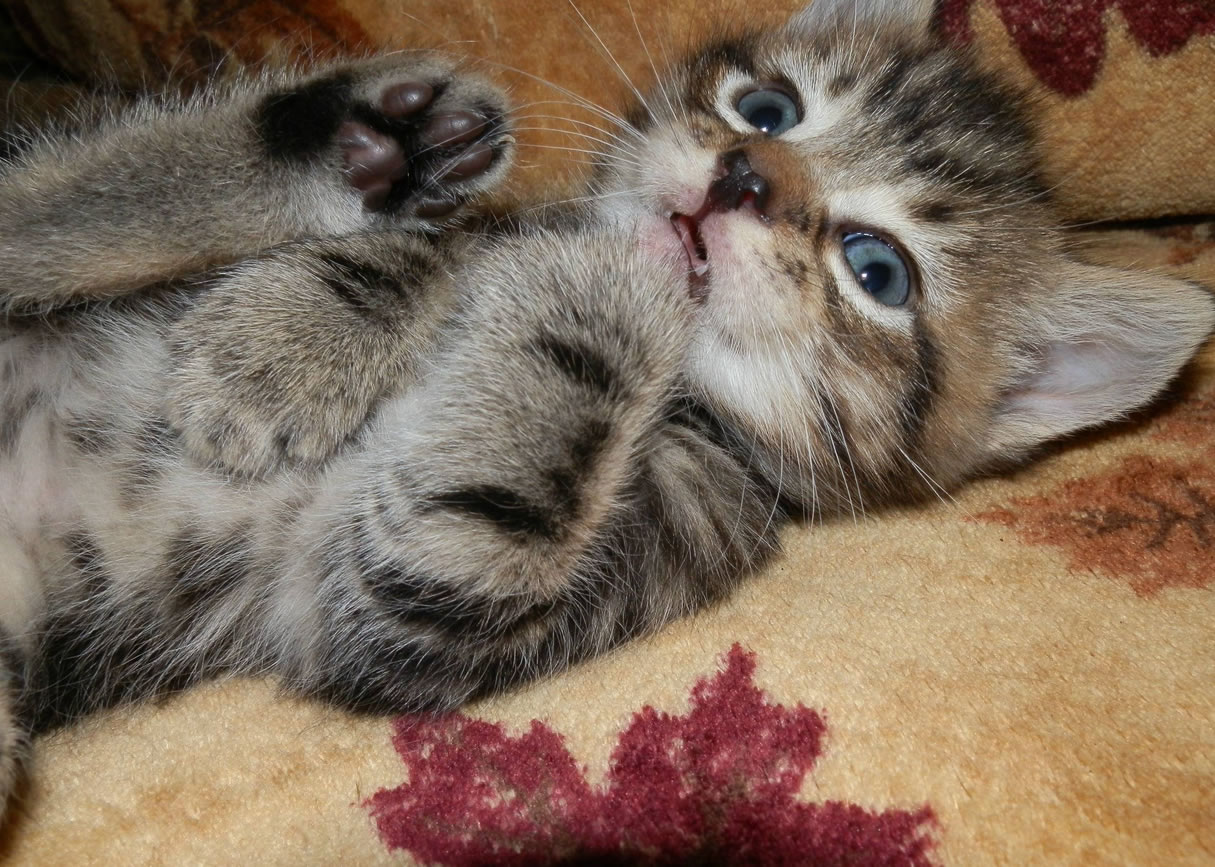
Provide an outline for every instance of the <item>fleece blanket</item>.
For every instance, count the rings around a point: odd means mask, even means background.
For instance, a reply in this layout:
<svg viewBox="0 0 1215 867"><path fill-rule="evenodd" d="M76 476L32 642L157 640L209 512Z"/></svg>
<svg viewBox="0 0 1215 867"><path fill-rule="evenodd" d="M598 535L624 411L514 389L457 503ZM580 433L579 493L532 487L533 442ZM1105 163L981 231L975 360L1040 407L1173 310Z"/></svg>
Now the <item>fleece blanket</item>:
<svg viewBox="0 0 1215 867"><path fill-rule="evenodd" d="M442 717L360 718L280 695L270 681L217 682L156 705L120 709L43 739L22 810L0 840L0 858L13 865L666 863L960 865L1016 863L1186 865L1215 863L1215 406L1215 348L1209 348L1160 405L1119 427L1063 444L1019 473L979 481L941 502L787 530L785 555L725 604L556 678ZM1160 97L1101 96L1114 62L1132 61L1128 86L1212 62L1209 4L1082 1L1060 3L949 3L944 23L957 37L1002 44L1003 60L1031 76L1069 60L1067 71L1044 73L1042 108L1063 118L1121 100L1128 108L1105 132L1138 143L1073 165L1074 216L1212 210L1211 160L1190 163L1186 181L1155 174L1188 144L1177 130L1152 129L1180 109ZM179 67L232 54L246 42L310 44L314 52L406 24L401 6L377 28L364 15L388 9L388 0L217 3L33 0L8 3L47 58L72 45L77 60L150 75L154 60L172 56ZM455 46L461 33L517 53L516 63L589 94L612 89L576 14L535 15L535 2L485 1L469 24L469 8L414 3L410 13ZM1177 219L1077 231L1076 242L1093 260L1166 271L1215 285L1215 221ZM629 11L604 0L585 11L630 74L643 79L647 65ZM531 190L567 182L579 169L536 147L526 166ZM679 3L637 16L654 51L674 50L675 37ZM1179 101L1212 86L1212 76L1192 72L1172 80ZM540 47L573 45L583 58L558 74ZM56 10L70 39L51 41L47 9ZM1175 120L1210 123L1209 110ZM114 36L109 54L91 39ZM1131 187L1111 181L1124 168Z"/></svg>

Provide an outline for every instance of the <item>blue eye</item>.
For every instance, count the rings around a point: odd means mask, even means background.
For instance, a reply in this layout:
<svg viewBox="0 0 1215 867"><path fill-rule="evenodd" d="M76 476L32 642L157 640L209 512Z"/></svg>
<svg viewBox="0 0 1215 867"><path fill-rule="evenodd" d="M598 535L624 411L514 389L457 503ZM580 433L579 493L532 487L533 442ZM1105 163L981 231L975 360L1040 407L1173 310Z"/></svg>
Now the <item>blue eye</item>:
<svg viewBox="0 0 1215 867"><path fill-rule="evenodd" d="M874 235L861 232L852 232L844 235L841 242L845 257L861 288L882 304L894 307L901 306L907 302L911 293L911 277L909 269L902 256L893 246Z"/></svg>
<svg viewBox="0 0 1215 867"><path fill-rule="evenodd" d="M736 104L737 111L750 125L770 136L780 135L800 122L799 108L794 100L782 90L769 87L751 91L742 96Z"/></svg>

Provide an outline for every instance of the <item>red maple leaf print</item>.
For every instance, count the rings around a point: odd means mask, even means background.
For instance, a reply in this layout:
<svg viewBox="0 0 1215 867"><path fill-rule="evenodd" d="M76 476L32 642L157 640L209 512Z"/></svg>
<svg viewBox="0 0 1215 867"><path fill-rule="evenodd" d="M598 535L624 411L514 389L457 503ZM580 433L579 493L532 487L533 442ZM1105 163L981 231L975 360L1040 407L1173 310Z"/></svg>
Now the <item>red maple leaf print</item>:
<svg viewBox="0 0 1215 867"><path fill-rule="evenodd" d="M975 519L1011 527L1025 542L1055 546L1067 553L1071 570L1090 572L1094 570L1126 580L1137 594L1147 598L1169 587L1204 589L1215 581L1215 474L1205 466L1193 463L1183 464L1138 455L1124 461L1116 471L1068 482L1041 496L1014 499L1008 506L977 515Z"/></svg>
<svg viewBox="0 0 1215 867"><path fill-rule="evenodd" d="M930 865L931 830L936 821L930 808L875 812L840 802L813 804L799 801L796 794L821 753L826 724L815 710L770 704L754 683L755 656L735 644L717 676L697 682L691 693L691 710L679 717L644 707L618 739L603 786L592 787L556 732L537 720L519 737L508 736L501 726L454 714L441 717L409 716L395 720L394 746L409 770L409 783L379 792L366 801L382 840L391 849L405 850L424 863L447 865L519 865L577 863L772 865Z"/></svg>
<svg viewBox="0 0 1215 867"><path fill-rule="evenodd" d="M1215 5L1206 0L1056 0L993 0L1005 27L1025 61L1044 84L1067 96L1080 96L1093 85L1105 55L1105 15L1114 8L1121 14L1133 39L1153 56L1162 56L1180 49L1191 37L1215 33ZM947 36L959 41L969 41L972 36L968 13L976 0L945 0L941 10L940 25Z"/></svg>

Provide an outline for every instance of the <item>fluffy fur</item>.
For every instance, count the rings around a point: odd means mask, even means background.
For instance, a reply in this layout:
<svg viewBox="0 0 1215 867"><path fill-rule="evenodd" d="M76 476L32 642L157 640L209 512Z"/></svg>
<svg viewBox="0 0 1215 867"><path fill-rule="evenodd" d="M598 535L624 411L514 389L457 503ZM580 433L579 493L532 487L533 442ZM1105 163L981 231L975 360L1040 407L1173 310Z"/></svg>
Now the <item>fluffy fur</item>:
<svg viewBox="0 0 1215 867"><path fill-rule="evenodd" d="M447 707L566 666L719 599L774 551L782 522L925 496L992 465L1021 458L1045 440L1120 416L1157 395L1212 329L1215 307L1199 287L1071 261L1050 216L1030 123L1016 94L934 39L919 8L821 0L778 32L742 34L702 47L634 107L598 166L586 208L556 208L542 221L486 221L443 230L509 169L509 111L499 90L447 59L405 54L260 81L179 104L148 102L78 133L34 138L0 178L0 555L0 801L18 775L31 736L105 706L171 691L220 673L275 674L287 687L349 708L385 712ZM905 260L914 285L905 303L885 304L867 290L844 254L846 236L875 236ZM797 124L769 136L740 113L740 98L759 87L781 92L797 106Z"/></svg>

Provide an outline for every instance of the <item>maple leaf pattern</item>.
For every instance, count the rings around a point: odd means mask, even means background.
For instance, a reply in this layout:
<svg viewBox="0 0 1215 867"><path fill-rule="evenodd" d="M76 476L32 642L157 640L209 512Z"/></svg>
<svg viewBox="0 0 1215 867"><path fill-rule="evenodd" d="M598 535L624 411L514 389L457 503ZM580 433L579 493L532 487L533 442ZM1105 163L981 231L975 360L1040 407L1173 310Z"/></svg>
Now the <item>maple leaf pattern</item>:
<svg viewBox="0 0 1215 867"><path fill-rule="evenodd" d="M1136 456L1127 459L1116 471L1088 478L1070 481L1043 495L1014 499L1009 506L976 515L977 520L1001 524L1014 530L1023 541L1054 546L1066 551L1072 571L1097 571L1126 580L1139 597L1151 597L1167 588L1206 588L1215 580L1215 474L1204 465Z"/></svg>
<svg viewBox="0 0 1215 867"><path fill-rule="evenodd" d="M1067 96L1078 96L1089 90L1096 79L1105 55L1105 15L1110 10L1118 10L1132 38L1153 56L1162 56L1179 50L1191 37L1215 33L1215 5L1207 0L1066 0L993 0L1005 27L1025 61L1044 84ZM956 41L968 42L972 37L968 13L976 0L945 0L941 10L941 26L944 33Z"/></svg>
<svg viewBox="0 0 1215 867"><path fill-rule="evenodd" d="M688 713L679 717L644 707L618 739L603 786L592 787L557 733L538 720L517 738L507 735L502 726L455 714L438 717L411 715L395 720L393 744L409 771L409 783L379 791L365 802L386 846L408 851L422 862L446 865L612 864L899 865L928 867L934 816L930 808L876 812L843 802L803 803L795 796L820 755L826 723L814 710L770 704L753 682L755 656L734 644L717 676L695 683Z"/></svg>

